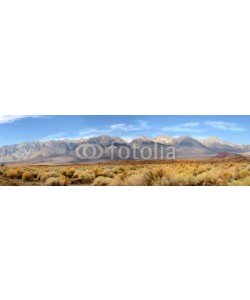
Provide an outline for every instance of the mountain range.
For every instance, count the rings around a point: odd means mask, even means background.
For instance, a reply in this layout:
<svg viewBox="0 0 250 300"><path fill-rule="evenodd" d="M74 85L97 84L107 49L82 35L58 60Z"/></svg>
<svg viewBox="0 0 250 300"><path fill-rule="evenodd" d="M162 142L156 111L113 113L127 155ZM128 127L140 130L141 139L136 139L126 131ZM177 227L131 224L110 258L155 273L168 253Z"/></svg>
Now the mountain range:
<svg viewBox="0 0 250 300"><path fill-rule="evenodd" d="M178 138L174 138L169 136L161 136L153 138L141 136L129 142L119 137L113 137L106 135L88 138L70 139L43 141L26 142L18 144L0 147L0 162L7 163L27 163L77 163L85 160L83 155L81 160L76 152L79 146L90 145L98 146L103 149L103 153L102 157L96 160L107 160L111 158L111 146L115 144L115 148L112 159L120 159L119 150L123 158L132 159L136 158L131 154L135 147L137 152L136 159L141 159L140 150L156 149L156 156L153 157L159 159L161 149L168 151L169 147L174 147L177 158L199 158L212 157L221 153L249 155L250 151L250 145L242 145L223 141L216 137L212 137L198 140L188 136L183 136ZM128 157L124 151L124 147L130 150Z"/></svg>

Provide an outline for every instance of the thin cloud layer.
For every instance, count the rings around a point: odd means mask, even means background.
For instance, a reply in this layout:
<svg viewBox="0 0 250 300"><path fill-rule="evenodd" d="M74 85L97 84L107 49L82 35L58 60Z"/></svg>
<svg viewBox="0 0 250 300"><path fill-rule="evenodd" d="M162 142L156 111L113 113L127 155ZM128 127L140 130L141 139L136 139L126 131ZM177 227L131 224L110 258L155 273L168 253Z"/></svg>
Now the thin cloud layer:
<svg viewBox="0 0 250 300"><path fill-rule="evenodd" d="M0 115L0 124L14 123L12 122L14 122L22 119L31 117L32 118L41 117L37 115Z"/></svg>
<svg viewBox="0 0 250 300"><path fill-rule="evenodd" d="M205 124L215 129L226 130L231 131L240 132L246 129L239 127L236 123L232 123L220 121L206 121Z"/></svg>
<svg viewBox="0 0 250 300"><path fill-rule="evenodd" d="M146 122L141 122L139 121L134 124L129 124L123 123L113 124L109 126L102 128L88 128L84 130L83 130L77 135L82 136L93 136L98 134L100 135L115 134L119 134L123 135L125 133L126 135L130 133L128 132L141 132L139 131L148 129L148 123Z"/></svg>
<svg viewBox="0 0 250 300"><path fill-rule="evenodd" d="M112 131L117 131L117 130L129 132L130 131L137 131L149 128L147 122L138 122L138 124L124 124L126 123L118 124L113 124L108 128Z"/></svg>
<svg viewBox="0 0 250 300"><path fill-rule="evenodd" d="M161 129L164 131L176 132L189 133L197 133L206 131L208 128L205 127L209 127L215 129L224 130L229 131L240 132L245 130L245 128L241 127L236 123L219 121L205 121L204 123L196 122L185 123L181 124L177 124L172 126L164 127Z"/></svg>
<svg viewBox="0 0 250 300"><path fill-rule="evenodd" d="M59 132L61 133L52 134L45 137L40 140L44 141L57 140L64 139L65 137L65 132Z"/></svg>
<svg viewBox="0 0 250 300"><path fill-rule="evenodd" d="M163 131L180 132L200 132L204 131L200 128L199 129L200 123L198 122L189 122L191 123L186 123L174 125L173 126L163 127L162 129Z"/></svg>

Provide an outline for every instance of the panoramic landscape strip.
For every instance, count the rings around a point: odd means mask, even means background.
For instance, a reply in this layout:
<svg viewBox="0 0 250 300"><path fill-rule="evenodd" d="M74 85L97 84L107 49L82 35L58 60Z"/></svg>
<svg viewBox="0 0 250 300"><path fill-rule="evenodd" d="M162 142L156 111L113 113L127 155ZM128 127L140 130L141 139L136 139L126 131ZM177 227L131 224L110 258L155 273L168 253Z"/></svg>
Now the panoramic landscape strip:
<svg viewBox="0 0 250 300"><path fill-rule="evenodd" d="M244 116L203 115L199 116L135 115L102 115L0 115L0 185L23 186L78 186L216 186L250 186L250 116Z"/></svg>

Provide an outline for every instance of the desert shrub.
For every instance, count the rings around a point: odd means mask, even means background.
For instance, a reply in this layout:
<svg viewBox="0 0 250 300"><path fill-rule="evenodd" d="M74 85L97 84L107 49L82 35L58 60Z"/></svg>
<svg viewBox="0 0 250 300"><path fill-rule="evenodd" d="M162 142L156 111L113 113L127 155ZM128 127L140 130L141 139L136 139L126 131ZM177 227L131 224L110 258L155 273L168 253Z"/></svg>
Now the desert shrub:
<svg viewBox="0 0 250 300"><path fill-rule="evenodd" d="M30 172L26 171L22 174L22 180L24 181L28 181L32 180L32 174Z"/></svg>
<svg viewBox="0 0 250 300"><path fill-rule="evenodd" d="M203 172L197 175L195 179L195 185L201 186L206 185L214 185L215 181L214 175L209 171L205 172Z"/></svg>
<svg viewBox="0 0 250 300"><path fill-rule="evenodd" d="M95 167L93 170L93 171L95 175L95 177L100 176L102 176L104 170L103 169L99 167Z"/></svg>
<svg viewBox="0 0 250 300"><path fill-rule="evenodd" d="M153 168L155 169L138 172L137 172L128 177L125 183L130 186L154 186L167 185L171 185L171 179L174 176L171 170L168 168L162 169L164 168Z"/></svg>
<svg viewBox="0 0 250 300"><path fill-rule="evenodd" d="M126 174L122 173L120 173L113 178L111 180L109 184L111 186L124 186L125 184L125 182Z"/></svg>
<svg viewBox="0 0 250 300"><path fill-rule="evenodd" d="M37 170L31 170L30 172L33 178L36 179L38 177L39 173Z"/></svg>
<svg viewBox="0 0 250 300"><path fill-rule="evenodd" d="M51 171L47 171L47 172L40 173L37 178L38 178L38 180L45 182L47 179L51 177L56 178L61 176L61 174L56 172Z"/></svg>
<svg viewBox="0 0 250 300"><path fill-rule="evenodd" d="M160 169L154 169L147 171L144 172L144 179L145 185L160 185L161 181L163 178L167 179L166 175L165 177L165 172L163 168L158 168Z"/></svg>
<svg viewBox="0 0 250 300"><path fill-rule="evenodd" d="M112 179L109 177L99 176L96 178L95 179L93 183L94 186L108 186Z"/></svg>
<svg viewBox="0 0 250 300"><path fill-rule="evenodd" d="M235 180L230 183L230 185L243 186L250 186L250 176L249 176L245 178L240 180Z"/></svg>
<svg viewBox="0 0 250 300"><path fill-rule="evenodd" d="M241 170L238 172L236 177L238 177L235 179L243 179L249 176L250 175L249 171L245 170L244 168L243 170Z"/></svg>
<svg viewBox="0 0 250 300"><path fill-rule="evenodd" d="M195 185L201 185L206 186L219 185L217 186L223 185L227 185L229 181L229 180L233 178L234 174L227 171L227 170L211 171L212 170L205 172L196 176L195 181Z"/></svg>
<svg viewBox="0 0 250 300"><path fill-rule="evenodd" d="M153 185L176 185L175 181L176 175L172 168L167 167L163 168L161 167L159 168L154 169L150 172L147 172L147 180L153 183L151 184Z"/></svg>
<svg viewBox="0 0 250 300"><path fill-rule="evenodd" d="M119 167L114 167L113 169L112 167L112 172L116 175L120 173L122 173L122 172Z"/></svg>
<svg viewBox="0 0 250 300"><path fill-rule="evenodd" d="M60 176L62 177L50 177L46 179L45 184L47 186L63 186L67 185L67 181L66 177Z"/></svg>
<svg viewBox="0 0 250 300"><path fill-rule="evenodd" d="M6 170L4 173L4 177L5 176L11 179L21 179L22 175L21 171L16 169L8 169L10 170Z"/></svg>
<svg viewBox="0 0 250 300"><path fill-rule="evenodd" d="M134 174L128 177L126 181L125 180L125 185L132 186L141 186L150 185L146 183L148 182L147 181L145 177L145 174L143 173L139 174L138 173Z"/></svg>
<svg viewBox="0 0 250 300"><path fill-rule="evenodd" d="M68 178L72 178L74 174L76 171L76 169L74 168L67 168L63 170L62 169L62 174Z"/></svg>
<svg viewBox="0 0 250 300"><path fill-rule="evenodd" d="M83 172L83 170L79 169L77 170L75 170L74 174L73 172L72 178L79 178L79 174L80 176Z"/></svg>
<svg viewBox="0 0 250 300"><path fill-rule="evenodd" d="M197 173L195 180L195 185L201 186L203 185L207 185L208 180L209 182L209 177L208 172L203 172L198 174Z"/></svg>
<svg viewBox="0 0 250 300"><path fill-rule="evenodd" d="M234 167L235 168L222 169L218 171L218 177L221 178L225 181L225 184L227 184L231 181L237 178L238 176L242 178L246 177L250 174L248 173L246 173L240 170L238 172L238 169Z"/></svg>
<svg viewBox="0 0 250 300"><path fill-rule="evenodd" d="M82 184L82 180L78 178L71 178L70 181L71 185L73 185Z"/></svg>
<svg viewBox="0 0 250 300"><path fill-rule="evenodd" d="M198 166L198 168L194 171L194 175L198 175L208 171L211 169L211 165L202 165Z"/></svg>
<svg viewBox="0 0 250 300"><path fill-rule="evenodd" d="M181 173L174 175L170 178L169 179L170 184L168 185L177 186L194 186L196 182L195 183L195 178L196 178L193 174L189 173Z"/></svg>
<svg viewBox="0 0 250 300"><path fill-rule="evenodd" d="M0 186L5 186L6 185L6 181L4 180L0 180Z"/></svg>
<svg viewBox="0 0 250 300"><path fill-rule="evenodd" d="M93 182L95 178L95 174L90 172L91 171L76 171L74 174L73 178L76 178L81 180L81 183L86 184L92 183Z"/></svg>
<svg viewBox="0 0 250 300"><path fill-rule="evenodd" d="M0 185L9 184L17 185L22 183L18 179L29 182L28 185L41 185L41 182L46 182L48 178L54 178L47 181L47 184L61 185L62 181L73 184L114 185L114 186L133 185L170 185L174 186L191 185L249 185L250 167L249 162L211 162L201 161L197 162L183 161L177 162L158 162L154 163L148 162L137 162L125 163L121 165L117 164L107 164L109 163L100 164L72 166L36 166L8 167L0 168L0 177L3 181ZM64 180L59 180L59 178L64 178Z"/></svg>
<svg viewBox="0 0 250 300"><path fill-rule="evenodd" d="M82 182L87 184L88 183L92 183L95 178L95 174L91 173L87 171L84 171L80 176L80 177L82 181Z"/></svg>
<svg viewBox="0 0 250 300"><path fill-rule="evenodd" d="M106 177L114 178L115 175L113 171L109 169L106 169L102 171L101 176Z"/></svg>
<svg viewBox="0 0 250 300"><path fill-rule="evenodd" d="M180 172L176 173L172 170L168 170L170 169L163 171L163 173L155 173L153 177L152 178L152 184L149 185L166 186L186 186L195 185L195 176L191 173L181 171L183 172Z"/></svg>
<svg viewBox="0 0 250 300"><path fill-rule="evenodd" d="M15 180L12 180L10 181L4 185L13 186L19 186L23 185L19 182Z"/></svg>
<svg viewBox="0 0 250 300"><path fill-rule="evenodd" d="M117 172L120 172L121 173L125 171L125 167L121 166L117 168Z"/></svg>
<svg viewBox="0 0 250 300"><path fill-rule="evenodd" d="M227 171L227 169L219 171L218 174L219 172L218 177L219 177L226 181L233 179L236 175L236 171L232 168L233 169L228 169Z"/></svg>

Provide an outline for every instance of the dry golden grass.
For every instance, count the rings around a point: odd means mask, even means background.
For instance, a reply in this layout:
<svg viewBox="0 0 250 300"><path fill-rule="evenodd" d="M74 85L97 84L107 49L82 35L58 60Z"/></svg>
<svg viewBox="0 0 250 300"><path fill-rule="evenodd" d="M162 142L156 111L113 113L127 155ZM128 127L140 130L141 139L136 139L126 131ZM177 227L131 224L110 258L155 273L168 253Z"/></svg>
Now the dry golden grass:
<svg viewBox="0 0 250 300"><path fill-rule="evenodd" d="M45 182L48 178L52 178L53 176L53 178L60 177L61 175L60 173L52 171L47 171L49 172L43 172L37 175L39 176L37 176L38 180L39 180L43 182Z"/></svg>
<svg viewBox="0 0 250 300"><path fill-rule="evenodd" d="M22 174L19 169L8 169L10 170L6 170L4 173L4 176L8 177L6 178L15 179L20 179L22 176Z"/></svg>
<svg viewBox="0 0 250 300"><path fill-rule="evenodd" d="M26 171L22 174L22 180L24 181L28 181L32 180L32 174L30 172Z"/></svg>
<svg viewBox="0 0 250 300"><path fill-rule="evenodd" d="M66 177L62 176L60 177L50 177L46 179L45 184L47 186L65 186L67 185L67 181Z"/></svg>
<svg viewBox="0 0 250 300"><path fill-rule="evenodd" d="M70 167L67 168L62 170L62 175L66 176L68 178L72 178L75 172L76 172L76 168Z"/></svg>
<svg viewBox="0 0 250 300"><path fill-rule="evenodd" d="M97 186L108 186L111 180L111 178L102 176L100 176L96 178L95 179L92 185Z"/></svg>
<svg viewBox="0 0 250 300"><path fill-rule="evenodd" d="M0 185L55 185L59 186L66 185L88 185L103 186L107 185L114 186L215 186L229 186L227 185L237 186L241 185L250 186L250 163L248 160L238 161L208 161L150 161L115 162L77 165L67 166L50 165L9 166L0 167Z"/></svg>
<svg viewBox="0 0 250 300"><path fill-rule="evenodd" d="M76 170L73 176L73 178L75 178L79 180L80 180L81 183L85 184L89 184L93 182L95 178L95 174L93 172L87 171Z"/></svg>

